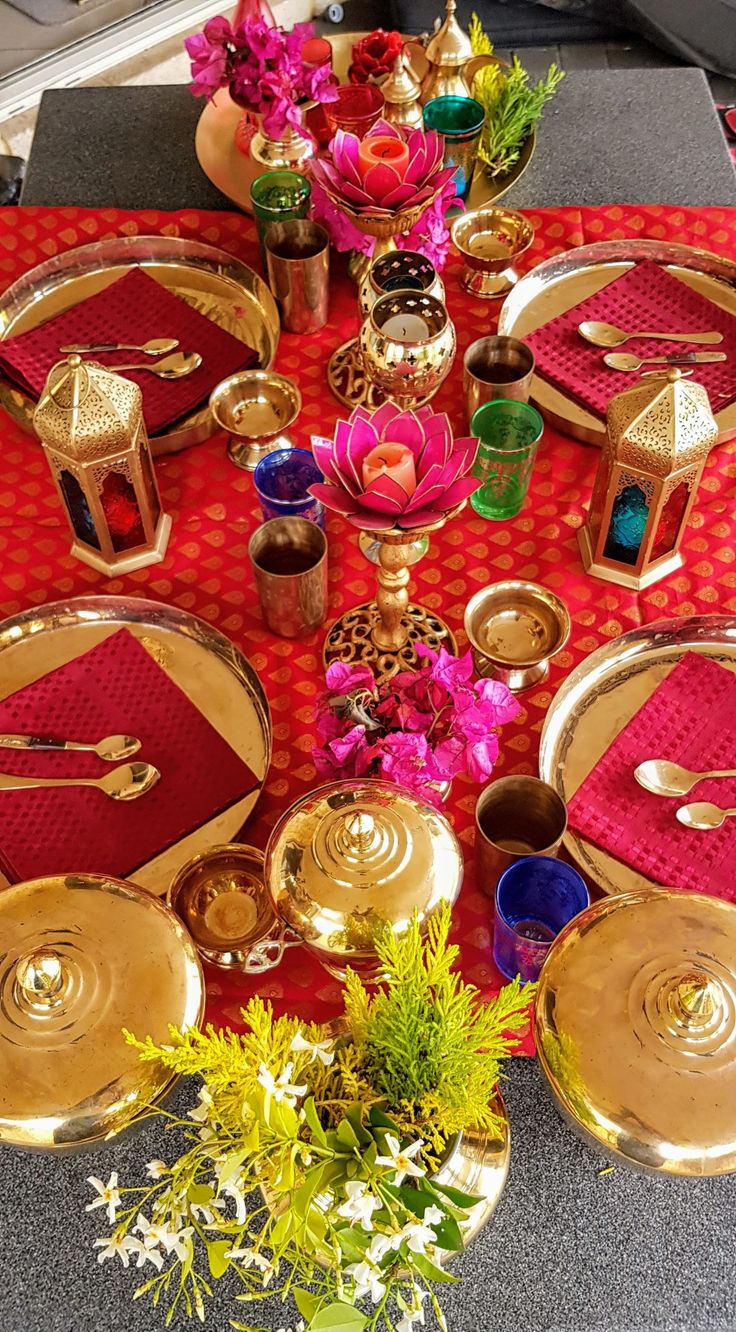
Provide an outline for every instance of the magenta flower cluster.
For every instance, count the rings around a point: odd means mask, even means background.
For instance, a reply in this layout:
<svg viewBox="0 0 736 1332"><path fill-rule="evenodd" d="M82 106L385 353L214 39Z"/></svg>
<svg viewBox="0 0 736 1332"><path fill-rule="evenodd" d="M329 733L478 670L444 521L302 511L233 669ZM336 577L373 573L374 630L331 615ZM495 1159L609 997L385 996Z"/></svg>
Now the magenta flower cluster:
<svg viewBox="0 0 736 1332"><path fill-rule="evenodd" d="M502 682L486 679L473 681L473 665L470 651L458 658L441 649L438 655L419 643L416 653L426 661L420 670L401 672L378 687L369 667L334 662L326 672L327 691L318 705L317 726L321 746L313 752L317 772L330 778L373 777L395 782L438 807L443 802L442 786L466 771L475 782L487 781L499 755L498 728L518 715L521 705Z"/></svg>
<svg viewBox="0 0 736 1332"><path fill-rule="evenodd" d="M297 24L290 32L271 26L262 17L249 17L235 30L225 17L215 17L206 23L202 32L186 39L185 46L190 57L193 81L189 89L197 96L212 97L221 87L227 87L233 100L239 105L262 113L264 133L277 138L282 136L287 126L300 127L301 119L296 103L305 98L325 103L336 99L336 94L329 63L314 67L303 64L302 55L303 44L314 35L313 24Z"/></svg>

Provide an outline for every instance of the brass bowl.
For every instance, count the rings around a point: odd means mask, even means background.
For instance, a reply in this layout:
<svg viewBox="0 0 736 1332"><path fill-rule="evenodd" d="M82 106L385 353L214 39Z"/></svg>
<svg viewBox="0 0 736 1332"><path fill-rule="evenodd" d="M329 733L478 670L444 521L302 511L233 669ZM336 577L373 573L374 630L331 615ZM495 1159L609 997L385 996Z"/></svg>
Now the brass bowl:
<svg viewBox="0 0 736 1332"><path fill-rule="evenodd" d="M302 401L299 389L290 379L269 370L247 370L235 374L217 385L210 396L209 406L217 426L229 433L228 455L234 464L244 470L253 471L262 458L273 451L293 447L292 442L286 433L301 412Z"/></svg>
<svg viewBox="0 0 736 1332"><path fill-rule="evenodd" d="M168 891L167 902L189 931L201 957L224 969L247 969L250 954L254 946L278 933L278 922L264 884L264 858L262 852L248 845L231 843L215 846L193 858L179 870Z"/></svg>
<svg viewBox="0 0 736 1332"><path fill-rule="evenodd" d="M386 395L398 403L407 404L432 397L451 371L456 349L455 330L443 303L433 296L421 292L404 290L382 296L375 303L360 331L360 346L368 375L375 380ZM392 320L397 328L402 320L406 321L407 336L401 336L392 329L387 334L384 327ZM411 337L412 327L424 326L426 333Z"/></svg>
<svg viewBox="0 0 736 1332"><path fill-rule="evenodd" d="M530 246L534 237L534 228L522 214L499 207L491 207L461 214L451 225L452 242L464 261L465 267L461 280L463 287L474 295L486 299L496 299L505 296L519 280L515 265L520 257Z"/></svg>
<svg viewBox="0 0 736 1332"><path fill-rule="evenodd" d="M472 649L477 674L501 679L511 691L521 691L545 678L548 672L550 660L563 648L570 634L570 617L564 602L548 589L538 584L516 580L508 580L491 585L478 591L467 604L464 619L464 628Z"/></svg>

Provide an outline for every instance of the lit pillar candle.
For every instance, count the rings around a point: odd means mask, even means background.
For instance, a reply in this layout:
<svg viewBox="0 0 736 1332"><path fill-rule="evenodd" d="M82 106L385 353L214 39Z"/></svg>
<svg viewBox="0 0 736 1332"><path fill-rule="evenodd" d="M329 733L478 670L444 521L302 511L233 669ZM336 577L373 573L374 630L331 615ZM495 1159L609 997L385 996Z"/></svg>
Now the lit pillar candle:
<svg viewBox="0 0 736 1332"><path fill-rule="evenodd" d="M390 317L381 327L381 333L386 337L407 343L424 341L429 335L429 326L420 316L412 314L397 314Z"/></svg>
<svg viewBox="0 0 736 1332"><path fill-rule="evenodd" d="M406 143L393 137L377 135L371 135L360 142L358 152L358 169L360 176L364 179L368 171L373 167L384 165L390 166L402 180L409 164L409 149Z"/></svg>
<svg viewBox="0 0 736 1332"><path fill-rule="evenodd" d="M412 495L416 488L416 472L413 454L409 448L397 443L380 444L365 456L362 466L363 483L366 488L369 483L382 475L388 475L399 484L408 496Z"/></svg>

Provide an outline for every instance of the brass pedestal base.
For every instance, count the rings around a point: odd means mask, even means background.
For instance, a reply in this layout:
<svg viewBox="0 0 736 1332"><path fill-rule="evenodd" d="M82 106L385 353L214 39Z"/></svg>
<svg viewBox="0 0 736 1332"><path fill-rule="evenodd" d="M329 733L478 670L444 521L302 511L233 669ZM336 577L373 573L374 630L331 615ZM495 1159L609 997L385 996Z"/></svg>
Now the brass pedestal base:
<svg viewBox="0 0 736 1332"><path fill-rule="evenodd" d="M421 663L414 650L419 641L437 653L442 646L452 654L457 654L457 643L452 631L441 617L421 606L414 604L408 604L401 622L406 628L408 635L403 645L395 650L380 649L374 642L373 632L382 622L376 602L368 602L353 608L341 616L328 631L323 652L325 666L336 660L370 665L378 682L390 679L400 670L417 670Z"/></svg>
<svg viewBox="0 0 736 1332"><path fill-rule="evenodd" d="M356 337L338 347L332 354L328 363L328 383L331 391L338 401L352 408L360 405L371 411L376 410L387 400L386 395L377 384L371 382L367 377L358 338Z"/></svg>
<svg viewBox="0 0 736 1332"><path fill-rule="evenodd" d="M490 300L499 300L506 296L514 287L518 279L518 274L509 270L497 273L466 269L461 278L461 284L465 290L477 297Z"/></svg>
<svg viewBox="0 0 736 1332"><path fill-rule="evenodd" d="M287 435L272 438L267 441L257 441L239 438L235 436L231 437L227 447L228 458L233 465L244 471L254 472L262 458L275 451L294 448L293 444Z"/></svg>

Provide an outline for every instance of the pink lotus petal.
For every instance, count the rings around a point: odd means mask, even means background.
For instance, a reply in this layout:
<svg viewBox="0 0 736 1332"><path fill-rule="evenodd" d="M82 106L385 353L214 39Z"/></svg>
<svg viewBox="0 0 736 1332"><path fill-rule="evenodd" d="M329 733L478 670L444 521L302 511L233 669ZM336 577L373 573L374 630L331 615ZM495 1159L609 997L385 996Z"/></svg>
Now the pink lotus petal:
<svg viewBox="0 0 736 1332"><path fill-rule="evenodd" d="M316 463L326 480L340 486L341 479L337 468L334 463L334 451L332 441L312 435L311 440L312 450Z"/></svg>
<svg viewBox="0 0 736 1332"><path fill-rule="evenodd" d="M402 177L390 164L382 162L371 166L364 176L363 185L366 192L379 203L383 203L386 197L395 192L403 185Z"/></svg>
<svg viewBox="0 0 736 1332"><path fill-rule="evenodd" d="M368 132L365 137L388 137L395 138L403 142L405 137L400 128L388 122L380 118Z"/></svg>
<svg viewBox="0 0 736 1332"><path fill-rule="evenodd" d="M396 525L402 529L408 529L419 528L430 525L444 518L446 510L444 508L438 509L428 509L428 508L409 513L403 513L397 520Z"/></svg>
<svg viewBox="0 0 736 1332"><path fill-rule="evenodd" d="M392 515L400 514L405 509L408 498L406 490L392 477L384 473L373 479L362 494L356 497L357 504L362 508Z"/></svg>
<svg viewBox="0 0 736 1332"><path fill-rule="evenodd" d="M425 433L425 444L418 462L418 469L422 476L437 465L441 466L447 463L452 455L452 438L448 423L447 431L437 431L433 434Z"/></svg>
<svg viewBox="0 0 736 1332"><path fill-rule="evenodd" d="M359 159L359 149L360 141L357 135L342 130L338 128L332 141L330 147L333 159L338 169L342 171L351 166L357 167Z"/></svg>
<svg viewBox="0 0 736 1332"><path fill-rule="evenodd" d="M402 181L401 183L384 196L382 201L385 206L393 208L401 206L414 198L415 192L415 186Z"/></svg>
<svg viewBox="0 0 736 1332"><path fill-rule="evenodd" d="M446 492L443 498L443 504L446 509L450 509L465 500L481 486L481 479L465 476L455 482Z"/></svg>
<svg viewBox="0 0 736 1332"><path fill-rule="evenodd" d="M357 512L357 505L351 496L343 489L334 486L321 483L314 483L309 489L309 493L316 499L322 502L326 507L347 515Z"/></svg>
<svg viewBox="0 0 736 1332"><path fill-rule="evenodd" d="M391 530L391 525L387 526L386 520L385 516L381 516L368 513L364 509L357 513L348 515L349 521L356 527L363 530L367 530L379 532Z"/></svg>
<svg viewBox="0 0 736 1332"><path fill-rule="evenodd" d="M341 183L340 192L340 197L361 208L371 208L376 201L374 196L361 187L357 187L345 180Z"/></svg>
<svg viewBox="0 0 736 1332"><path fill-rule="evenodd" d="M355 483L357 496L363 489L362 463L367 454L378 445L379 439L370 421L352 420L340 421L336 425L334 454L339 473Z"/></svg>
<svg viewBox="0 0 736 1332"><path fill-rule="evenodd" d="M448 483L445 473L445 468L441 465L431 467L429 472L420 479L415 490L410 498L406 511L412 511L417 508L426 507L434 503L435 499L443 495L448 487Z"/></svg>
<svg viewBox="0 0 736 1332"><path fill-rule="evenodd" d="M424 440L424 433L420 422L412 411L408 410L400 413L387 423L381 434L381 441L387 443L397 443L409 448L416 459L420 456Z"/></svg>
<svg viewBox="0 0 736 1332"><path fill-rule="evenodd" d="M478 440L474 438L463 438L454 442L454 454L459 455L462 461L460 471L461 475L468 471L473 464L478 450Z"/></svg>

